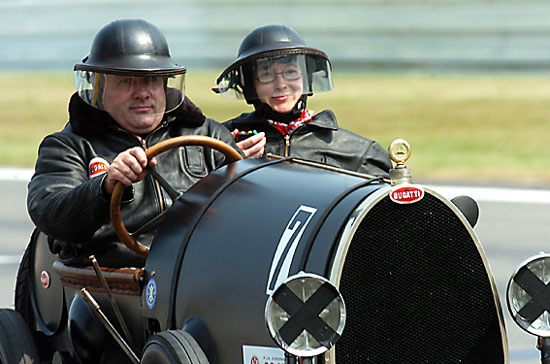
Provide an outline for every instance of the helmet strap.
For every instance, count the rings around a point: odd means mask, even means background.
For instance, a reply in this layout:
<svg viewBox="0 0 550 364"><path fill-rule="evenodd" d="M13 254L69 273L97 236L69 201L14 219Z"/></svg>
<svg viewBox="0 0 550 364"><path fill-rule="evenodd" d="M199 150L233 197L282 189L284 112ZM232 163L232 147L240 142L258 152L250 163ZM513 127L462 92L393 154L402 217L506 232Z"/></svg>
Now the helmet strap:
<svg viewBox="0 0 550 364"><path fill-rule="evenodd" d="M285 123L288 123L297 119L301 116L302 112L306 109L307 101L307 95L303 94L298 100L294 106L292 110L286 113L280 113L273 110L269 105L264 103L259 100L254 100L254 107L257 114L262 117L268 119Z"/></svg>

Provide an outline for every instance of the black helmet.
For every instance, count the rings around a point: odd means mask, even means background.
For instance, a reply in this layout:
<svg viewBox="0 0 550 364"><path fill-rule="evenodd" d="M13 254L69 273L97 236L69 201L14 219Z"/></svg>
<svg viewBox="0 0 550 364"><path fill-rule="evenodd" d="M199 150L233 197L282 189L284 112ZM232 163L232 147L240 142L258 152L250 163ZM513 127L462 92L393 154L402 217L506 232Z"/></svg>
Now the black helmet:
<svg viewBox="0 0 550 364"><path fill-rule="evenodd" d="M292 50L298 53L305 53L318 54L327 58L326 53L306 46L305 42L299 34L288 26L282 25L267 25L258 28L249 33L243 40L239 48L237 60L233 64L244 61L250 57L261 55L267 56L272 51L279 55L281 50Z"/></svg>
<svg viewBox="0 0 550 364"><path fill-rule="evenodd" d="M101 28L94 38L91 47L90 54L79 63L74 66L77 91L83 100L93 106L102 109L101 96L103 78L97 74L105 74L124 75L136 77L161 77L165 78L167 104L166 111L172 110L181 104L183 96L184 75L186 71L186 67L175 64L171 58L167 41L162 32L154 25L144 20L136 19L114 20Z"/></svg>
<svg viewBox="0 0 550 364"><path fill-rule="evenodd" d="M216 82L218 86L214 91L230 97L240 97L244 96L249 103L253 103L257 96L253 86L253 74L258 61L271 62L281 58L290 57L301 67L304 78L303 93L309 95L314 92L328 91L332 88L331 65L327 55L322 51L314 48L308 47L303 39L296 31L285 25L267 25L255 29L243 39L239 48L237 59L221 73Z"/></svg>
<svg viewBox="0 0 550 364"><path fill-rule="evenodd" d="M136 19L115 20L102 28L94 37L89 55L83 59L81 63L75 65L74 70L96 71L105 73L143 75L143 73L159 75L171 75L185 73L185 67L177 65L171 60L168 44L163 34L156 26L143 20Z"/></svg>

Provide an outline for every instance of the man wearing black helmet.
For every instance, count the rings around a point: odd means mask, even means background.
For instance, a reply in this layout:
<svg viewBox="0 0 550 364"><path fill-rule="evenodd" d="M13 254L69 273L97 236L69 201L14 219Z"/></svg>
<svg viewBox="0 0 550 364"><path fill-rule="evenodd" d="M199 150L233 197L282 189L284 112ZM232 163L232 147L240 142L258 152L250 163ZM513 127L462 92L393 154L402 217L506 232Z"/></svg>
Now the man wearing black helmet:
<svg viewBox="0 0 550 364"><path fill-rule="evenodd" d="M254 106L255 112L246 113L224 123L238 141L237 145L247 157L257 157L269 153L311 160L350 170L377 176L386 176L392 165L387 153L378 143L338 127L334 113L328 109L316 114L307 108L307 98L315 92L332 90L331 64L326 54L319 50L307 46L299 34L289 27L282 25L267 25L255 29L244 38L240 46L237 60L224 70L217 80L218 87L213 90L227 97L244 97L247 103Z"/></svg>
<svg viewBox="0 0 550 364"><path fill-rule="evenodd" d="M47 136L41 143L34 175L28 186L28 211L37 228L49 236L52 241L51 248L59 254L61 260L69 264L89 264L88 256L93 253L101 265L113 267L142 265L144 259L120 244L109 219L109 198L117 181L129 187L124 190L122 214L128 230L135 231L166 209L173 201L146 170L148 162L144 149L170 138L183 135L204 135L214 137L234 146L233 138L227 129L205 116L184 94L184 76L187 69L172 62L166 38L157 27L143 20L117 20L103 27L94 38L89 56L74 67L77 92L72 96L69 105L69 122L62 131ZM148 163L178 191L184 191L211 171L225 163L225 158L221 153L198 146L185 146L157 156ZM148 245L152 239L154 228L138 233L141 244Z"/></svg>

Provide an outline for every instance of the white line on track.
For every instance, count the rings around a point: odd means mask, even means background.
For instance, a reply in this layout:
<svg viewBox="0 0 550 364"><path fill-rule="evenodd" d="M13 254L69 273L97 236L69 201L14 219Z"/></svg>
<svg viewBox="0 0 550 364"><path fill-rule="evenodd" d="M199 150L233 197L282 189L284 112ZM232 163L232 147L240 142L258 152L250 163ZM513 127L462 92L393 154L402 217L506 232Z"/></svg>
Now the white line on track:
<svg viewBox="0 0 550 364"><path fill-rule="evenodd" d="M31 178L35 170L30 169L20 168L0 168L0 181L24 181L28 182Z"/></svg>
<svg viewBox="0 0 550 364"><path fill-rule="evenodd" d="M525 203L550 204L550 190L538 189L510 188L488 187L462 186L436 185L425 185L447 198L451 198L460 195L467 195L478 201L504 202L511 203ZM0 168L0 181L19 181L28 182L35 170L22 168Z"/></svg>
<svg viewBox="0 0 550 364"><path fill-rule="evenodd" d="M550 190L534 189L510 188L484 187L458 186L426 186L438 193L447 198L452 198L459 195L466 195L472 198L476 201L502 202L511 203L550 204Z"/></svg>
<svg viewBox="0 0 550 364"><path fill-rule="evenodd" d="M0 265L6 265L15 264L19 264L22 256L22 254L20 255L0 255Z"/></svg>

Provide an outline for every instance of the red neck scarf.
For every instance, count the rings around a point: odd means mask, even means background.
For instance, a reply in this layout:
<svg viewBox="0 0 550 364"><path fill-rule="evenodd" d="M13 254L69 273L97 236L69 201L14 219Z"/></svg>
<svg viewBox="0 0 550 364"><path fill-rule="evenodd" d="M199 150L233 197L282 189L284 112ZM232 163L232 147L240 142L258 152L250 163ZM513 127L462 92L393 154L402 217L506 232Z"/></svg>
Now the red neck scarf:
<svg viewBox="0 0 550 364"><path fill-rule="evenodd" d="M278 130L284 135L288 135L293 133L296 129L302 125L311 121L314 112L306 108L301 114L299 118L289 123L288 124L267 119L266 120L269 124L273 126Z"/></svg>

